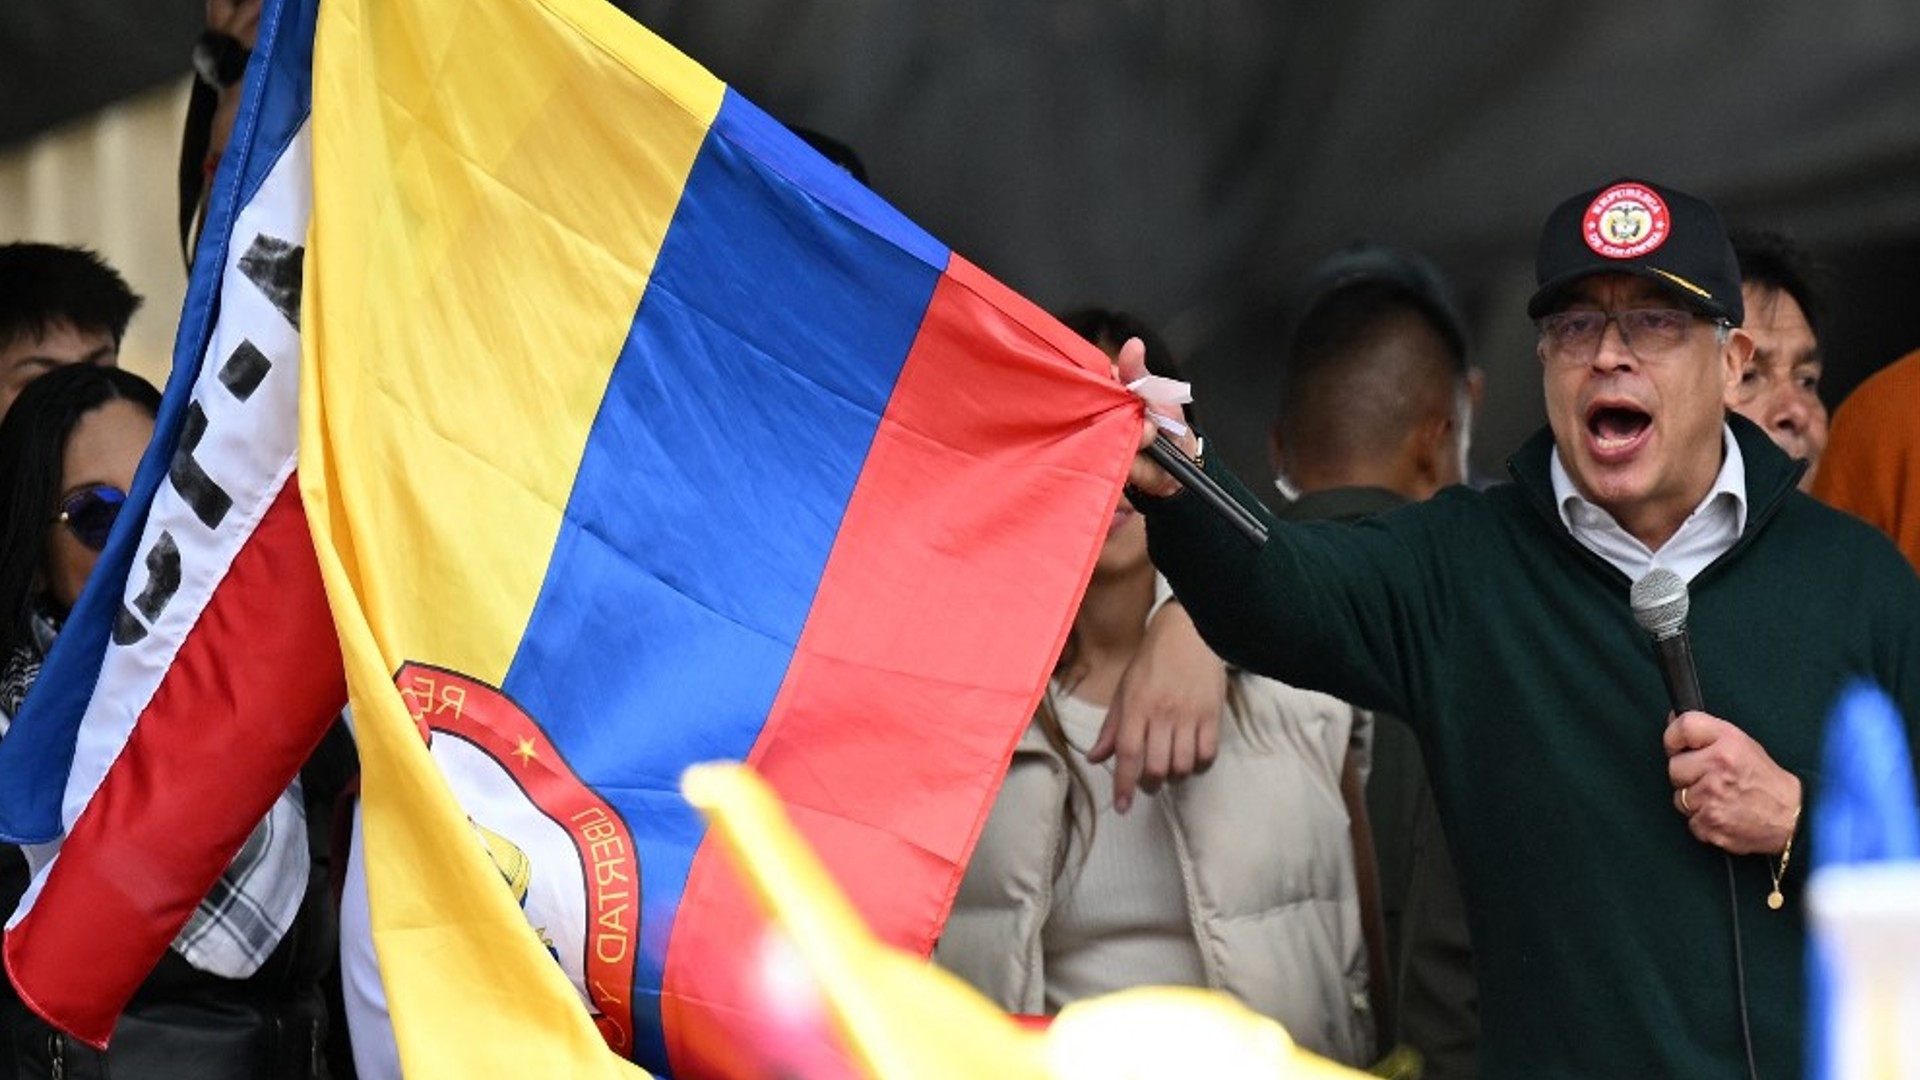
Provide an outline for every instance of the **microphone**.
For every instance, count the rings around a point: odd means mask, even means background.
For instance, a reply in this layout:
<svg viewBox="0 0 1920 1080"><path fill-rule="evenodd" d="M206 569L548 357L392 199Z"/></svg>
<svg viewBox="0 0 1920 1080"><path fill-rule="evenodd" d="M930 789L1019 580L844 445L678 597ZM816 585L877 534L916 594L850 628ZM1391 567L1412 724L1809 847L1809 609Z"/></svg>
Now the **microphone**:
<svg viewBox="0 0 1920 1080"><path fill-rule="evenodd" d="M1678 574L1666 568L1655 568L1633 583L1630 592L1630 604L1637 623L1651 635L1665 685L1675 713L1705 710L1686 626L1690 600L1686 584Z"/></svg>

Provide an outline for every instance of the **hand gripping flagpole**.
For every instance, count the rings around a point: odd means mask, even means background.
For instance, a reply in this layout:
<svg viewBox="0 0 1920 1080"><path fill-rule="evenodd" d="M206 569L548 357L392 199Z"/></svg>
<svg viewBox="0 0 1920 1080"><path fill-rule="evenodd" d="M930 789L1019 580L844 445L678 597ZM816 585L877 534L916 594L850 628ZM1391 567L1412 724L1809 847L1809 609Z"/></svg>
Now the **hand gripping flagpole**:
<svg viewBox="0 0 1920 1080"><path fill-rule="evenodd" d="M1149 406L1147 414L1160 430L1145 452L1184 486L1192 490L1256 546L1265 545L1269 530L1259 518L1227 493L1217 482L1204 473L1198 461L1187 456L1167 434L1188 434L1186 424L1151 410L1152 405L1184 405L1193 401L1190 384L1148 372L1127 383L1126 388Z"/></svg>

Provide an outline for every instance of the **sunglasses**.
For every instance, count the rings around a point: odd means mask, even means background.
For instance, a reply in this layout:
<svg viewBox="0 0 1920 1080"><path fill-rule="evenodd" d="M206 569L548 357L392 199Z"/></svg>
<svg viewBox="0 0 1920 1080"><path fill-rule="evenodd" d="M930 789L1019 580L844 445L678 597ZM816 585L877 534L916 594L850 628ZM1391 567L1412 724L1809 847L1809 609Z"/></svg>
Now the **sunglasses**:
<svg viewBox="0 0 1920 1080"><path fill-rule="evenodd" d="M60 511L51 521L64 525L79 542L95 552L102 550L127 497L125 492L109 485L93 485L68 494L60 503Z"/></svg>

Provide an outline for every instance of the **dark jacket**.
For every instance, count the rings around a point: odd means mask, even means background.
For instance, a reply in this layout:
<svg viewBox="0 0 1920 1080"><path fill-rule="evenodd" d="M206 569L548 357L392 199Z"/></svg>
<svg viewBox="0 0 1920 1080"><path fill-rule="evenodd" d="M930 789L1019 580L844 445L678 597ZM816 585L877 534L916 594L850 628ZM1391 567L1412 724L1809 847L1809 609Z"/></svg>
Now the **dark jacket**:
<svg viewBox="0 0 1920 1080"><path fill-rule="evenodd" d="M1136 500L1148 518L1151 552L1207 639L1231 663L1408 718L1420 735L1468 907L1481 993L1482 1061L1485 1076L1733 1076L1746 1072L1726 856L1693 838L1673 805L1661 735L1669 705L1648 637L1632 619L1627 577L1577 543L1558 520L1548 476L1551 435L1542 430L1509 462L1514 481L1479 493L1461 487L1355 525L1271 523L1273 539L1256 550L1193 495ZM1846 679L1864 675L1889 690L1909 718L1920 717L1920 580L1880 533L1795 491L1799 469L1746 420L1729 417L1746 463L1749 521L1739 542L1692 581L1690 631L1708 709L1745 729L1818 800L1821 724ZM1771 859L1754 855L1731 859L1752 1040L1761 1076L1798 1076L1804 1059L1804 870L1813 852L1803 823L1781 912L1767 909Z"/></svg>
<svg viewBox="0 0 1920 1080"><path fill-rule="evenodd" d="M1394 1042L1414 1048L1422 1058L1424 1080L1470 1080L1478 1076L1478 995L1473 973L1470 935L1457 881L1417 739L1405 721L1389 713L1375 712L1366 798L1372 830L1392 977ZM1286 522L1326 520L1350 524L1407 504L1405 497L1380 487L1345 487L1311 491L1275 509L1276 519Z"/></svg>

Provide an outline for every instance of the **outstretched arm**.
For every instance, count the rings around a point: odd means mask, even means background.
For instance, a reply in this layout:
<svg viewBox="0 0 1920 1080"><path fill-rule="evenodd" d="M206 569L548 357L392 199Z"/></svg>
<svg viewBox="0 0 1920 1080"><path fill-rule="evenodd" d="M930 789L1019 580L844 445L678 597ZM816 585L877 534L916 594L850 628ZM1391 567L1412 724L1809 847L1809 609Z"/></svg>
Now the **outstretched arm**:
<svg viewBox="0 0 1920 1080"><path fill-rule="evenodd" d="M1217 750L1219 720L1226 689L1225 666L1200 637L1189 616L1178 603L1166 603L1150 621L1145 641L1126 671L1102 729L1088 757L1095 764L1114 759L1114 808L1123 814L1130 806L1137 787L1152 792L1165 782L1209 766ZM1191 455L1198 451L1197 439L1186 427L1184 410L1177 404L1149 404L1128 485L1152 495L1167 496L1180 491L1180 484L1145 452L1163 430ZM1120 348L1116 360L1118 379L1130 385L1147 375L1144 343L1132 338Z"/></svg>
<svg viewBox="0 0 1920 1080"><path fill-rule="evenodd" d="M1152 793L1162 784L1205 769L1216 758L1220 720L1227 688L1225 664L1208 648L1182 606L1176 600L1163 604L1149 622L1143 643L1123 674L1099 736L1087 755L1095 765L1113 758L1114 809L1123 813L1130 807L1136 786Z"/></svg>

